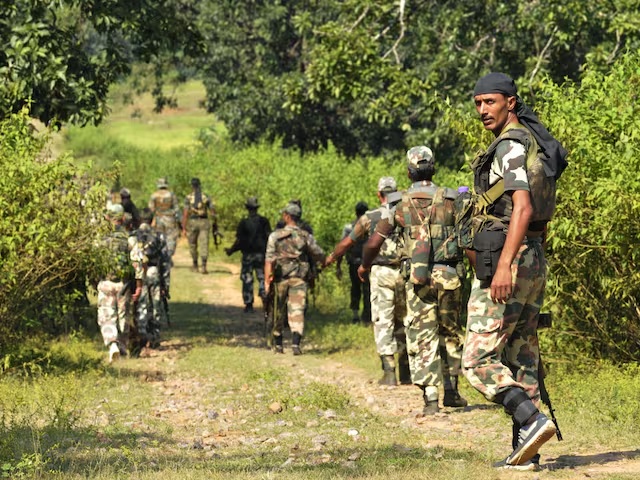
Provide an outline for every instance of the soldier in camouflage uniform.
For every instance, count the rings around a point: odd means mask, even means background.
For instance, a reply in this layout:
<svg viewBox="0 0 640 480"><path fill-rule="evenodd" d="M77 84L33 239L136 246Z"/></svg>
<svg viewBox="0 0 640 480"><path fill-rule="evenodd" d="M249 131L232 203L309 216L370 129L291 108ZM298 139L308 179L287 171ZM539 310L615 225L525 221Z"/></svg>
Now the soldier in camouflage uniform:
<svg viewBox="0 0 640 480"><path fill-rule="evenodd" d="M464 373L472 385L489 400L504 406L514 421L513 452L496 466L529 470L537 469L538 449L556 433L555 424L538 410L540 395L538 379L539 356L537 330L538 316L543 299L546 276L546 264L543 248L543 238L555 204L555 179L533 169L530 159L537 157L538 145L531 131L520 123L521 102L512 79L501 73L491 73L478 81L474 90L474 103L485 128L492 131L496 138L487 151L474 160L474 192L491 200L482 209L476 208L473 218L474 229L472 245L465 245L470 261L476 271L468 306L467 332L463 362ZM551 183L551 188L539 190L537 186Z"/></svg>
<svg viewBox="0 0 640 480"><path fill-rule="evenodd" d="M137 246L143 254L143 262L145 270L145 275L141 294L138 302L136 315L137 319L136 323L138 343L136 353L142 348L146 346L153 348L158 348L160 341L160 326L167 323L167 313L164 307L163 297L167 296L166 285L167 275L169 270L170 256L166 240L163 234L154 230L151 226L153 215L149 208L144 208L140 214L141 224L134 237Z"/></svg>
<svg viewBox="0 0 640 480"><path fill-rule="evenodd" d="M456 267L461 258L455 235L454 222L455 213L453 203L457 192L450 189L436 186L431 180L435 169L433 155L429 148L421 146L412 148L407 152L408 162L408 175L414 183L391 208L386 209L373 234L364 249L363 263L359 273L363 277L370 268L384 241L398 228L402 231L407 257L411 260L410 267L403 266L404 271L410 268L410 276L405 273L407 304L407 315L405 319L405 330L412 377L412 381L422 389L425 406L422 412L426 415L438 412L438 388L443 382L442 366L439 351L439 335L444 334L460 343L461 331L455 313L460 311L454 308L450 301L442 301L453 291L461 286ZM457 377L449 377L445 387L445 406L464 406L467 402L457 392ZM423 221L430 233L428 240L426 255L419 264L416 260L416 252L421 253L415 241L422 230ZM413 273L420 268L425 278L419 281Z"/></svg>
<svg viewBox="0 0 640 480"><path fill-rule="evenodd" d="M271 231L268 219L258 214L259 203L257 197L249 197L245 204L249 215L239 222L236 232L236 239L233 245L225 250L228 257L238 250L242 251L242 265L241 269L242 293L246 313L253 312L254 290L253 286L254 270L258 283L258 294L264 300L265 296L264 275L264 268L266 244Z"/></svg>
<svg viewBox="0 0 640 480"><path fill-rule="evenodd" d="M167 240L168 248L172 258L175 253L178 238L180 233L180 226L179 222L180 212L180 207L176 196L168 187L168 183L167 179L163 177L157 181L157 190L152 194L148 203L148 207L152 212L154 216L153 225L156 231L163 233Z"/></svg>
<svg viewBox="0 0 640 480"><path fill-rule="evenodd" d="M402 256L402 238L394 231L384 242L377 257L373 261L370 277L371 291L371 311L376 347L381 359L383 375L379 383L383 385L397 385L395 355L398 354L398 376L401 384L412 384L411 379L403 319L406 314L406 304L405 281L400 271L400 263ZM336 245L333 252L329 254L325 263L328 266L343 255L356 242L365 242L372 234L386 207L388 195L398 190L394 177L381 177L378 183L378 196L381 206L373 210L369 210L359 217L350 234Z"/></svg>
<svg viewBox="0 0 640 480"><path fill-rule="evenodd" d="M207 263L209 243L209 231L211 227L211 218L215 225L216 217L214 206L209 196L205 194L201 191L201 184L198 178L191 179L192 191L185 199L182 222L183 230L183 235L188 238L190 252L193 264L191 270L198 273L198 257L201 261L200 273L204 274L208 274Z"/></svg>
<svg viewBox="0 0 640 480"><path fill-rule="evenodd" d="M371 314L370 283L368 278L364 281L360 281L357 272L362 260L362 249L365 239L361 238L356 241L351 243L349 248L346 253L346 257L349 270L349 276L351 285L350 294L350 308L352 312L352 323L356 324L361 321L366 324L371 323ZM368 205L365 202L361 201L356 204L355 209L356 219L344 226L341 239L345 239L350 237L355 225L368 209ZM342 256L339 256L336 265L336 274L339 280L343 277L341 268ZM359 315L360 303L362 298L362 316Z"/></svg>
<svg viewBox="0 0 640 480"><path fill-rule="evenodd" d="M98 311L98 317L97 321L105 344L109 349L109 362L111 363L126 352L130 327L133 323L133 310L132 303L138 300L140 296L143 276L142 255L135 245L130 249L128 240L129 236L123 227L124 215L124 210L121 204L113 203L108 206L108 217L114 225L114 230L104 238L102 243L114 255L110 269L104 278L100 280L97 287L98 295L97 303ZM134 294L128 284L135 280L136 284Z"/></svg>
<svg viewBox="0 0 640 480"><path fill-rule="evenodd" d="M283 354L283 333L286 314L292 334L292 351L295 356L301 354L300 345L304 330L304 314L306 305L307 279L311 263L324 263L324 254L312 235L298 227L296 222L301 217L301 209L297 204L289 203L282 211L282 216L285 226L271 233L268 239L265 260L265 288L268 293L275 281L275 306L273 332L274 352Z"/></svg>

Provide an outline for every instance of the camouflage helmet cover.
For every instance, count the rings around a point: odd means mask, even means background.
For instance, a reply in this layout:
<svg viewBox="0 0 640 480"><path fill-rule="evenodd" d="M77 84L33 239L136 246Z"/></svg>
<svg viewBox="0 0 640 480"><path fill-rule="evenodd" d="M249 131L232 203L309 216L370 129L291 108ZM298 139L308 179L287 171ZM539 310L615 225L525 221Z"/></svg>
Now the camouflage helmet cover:
<svg viewBox="0 0 640 480"><path fill-rule="evenodd" d="M407 157L408 165L413 167L418 168L422 165L429 164L434 165L434 158L432 150L428 147L424 146L417 146L410 149L407 153Z"/></svg>
<svg viewBox="0 0 640 480"><path fill-rule="evenodd" d="M301 210L300 206L295 203L290 202L286 205L284 209L281 210L281 213L286 213L296 218L300 218L301 214Z"/></svg>
<svg viewBox="0 0 640 480"><path fill-rule="evenodd" d="M397 185L396 181L393 177L389 176L385 176L380 178L378 182L377 191L380 192L393 192L397 191Z"/></svg>
<svg viewBox="0 0 640 480"><path fill-rule="evenodd" d="M157 188L161 189L164 188L168 188L168 181L166 177L162 177L157 180Z"/></svg>

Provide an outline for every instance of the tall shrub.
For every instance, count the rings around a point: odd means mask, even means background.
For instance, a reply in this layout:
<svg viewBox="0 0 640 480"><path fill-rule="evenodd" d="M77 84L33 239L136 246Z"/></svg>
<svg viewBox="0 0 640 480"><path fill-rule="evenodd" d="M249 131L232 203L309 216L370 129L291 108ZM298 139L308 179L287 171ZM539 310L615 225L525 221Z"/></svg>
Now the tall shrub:
<svg viewBox="0 0 640 480"><path fill-rule="evenodd" d="M37 134L31 125L27 110L0 122L0 210L3 214L0 218L0 353L6 353L7 344L31 331L60 330L70 308L79 297L74 284L81 290L85 283L85 276L91 274L102 257L95 249L96 239L105 224L99 212L104 205L104 194L98 183L72 164L67 157L51 158L46 149L48 134Z"/></svg>

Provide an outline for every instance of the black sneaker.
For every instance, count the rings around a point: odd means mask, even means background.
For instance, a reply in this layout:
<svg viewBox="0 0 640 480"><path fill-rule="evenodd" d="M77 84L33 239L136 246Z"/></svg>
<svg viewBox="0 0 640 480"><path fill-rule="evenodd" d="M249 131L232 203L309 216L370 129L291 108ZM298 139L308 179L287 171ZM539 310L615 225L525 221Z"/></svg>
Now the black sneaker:
<svg viewBox="0 0 640 480"><path fill-rule="evenodd" d="M293 345L292 347L292 351L294 356L301 355L302 353L299 345Z"/></svg>
<svg viewBox="0 0 640 480"><path fill-rule="evenodd" d="M528 425L520 427L518 437L518 447L506 458L506 463L513 466L517 465L519 466L524 464L535 456L542 445L552 438L556 433L556 428L553 422L542 413L538 413L534 421Z"/></svg>

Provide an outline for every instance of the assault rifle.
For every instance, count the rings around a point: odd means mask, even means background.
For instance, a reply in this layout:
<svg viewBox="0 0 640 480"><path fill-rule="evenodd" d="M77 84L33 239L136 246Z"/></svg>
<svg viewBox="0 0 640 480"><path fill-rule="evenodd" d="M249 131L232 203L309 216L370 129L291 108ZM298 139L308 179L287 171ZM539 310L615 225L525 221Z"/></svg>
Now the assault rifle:
<svg viewBox="0 0 640 480"><path fill-rule="evenodd" d="M213 235L215 248L218 249L219 245L221 245L222 242L222 238L224 238L224 236L219 230L217 222L212 225L212 233Z"/></svg>
<svg viewBox="0 0 640 480"><path fill-rule="evenodd" d="M556 434L558 441L562 441L563 439L559 425L557 420L555 414L544 379L546 375L541 357L539 353L538 372L538 380L541 399L542 403L547 406L552 420L556 427ZM552 323L552 318L551 313L539 313L538 329L550 328Z"/></svg>
<svg viewBox="0 0 640 480"><path fill-rule="evenodd" d="M269 291L265 293L263 298L264 320L264 335L267 347L268 348L272 348L273 336L272 332L276 313L276 307L275 288L272 284Z"/></svg>

